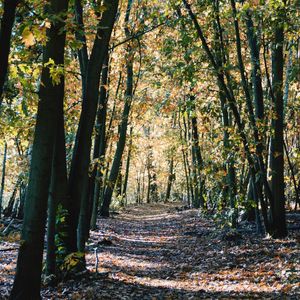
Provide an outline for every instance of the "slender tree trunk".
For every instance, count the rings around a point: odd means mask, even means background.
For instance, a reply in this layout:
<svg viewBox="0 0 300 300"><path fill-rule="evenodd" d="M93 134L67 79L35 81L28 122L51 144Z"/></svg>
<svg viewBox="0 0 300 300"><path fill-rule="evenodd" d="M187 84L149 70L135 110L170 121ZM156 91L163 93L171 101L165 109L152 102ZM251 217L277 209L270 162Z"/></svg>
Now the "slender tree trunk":
<svg viewBox="0 0 300 300"><path fill-rule="evenodd" d="M125 173L124 180L123 189L122 193L123 193L122 197L124 198L123 201L125 203L127 203L127 186L128 182L129 174L130 163L132 150L133 142L133 128L131 125L130 130L129 138L130 137L128 148L128 153L126 163Z"/></svg>
<svg viewBox="0 0 300 300"><path fill-rule="evenodd" d="M172 155L169 161L169 167L168 176L167 187L166 191L165 202L168 202L170 200L172 184L174 180L175 175L174 172L174 160L173 155Z"/></svg>
<svg viewBox="0 0 300 300"><path fill-rule="evenodd" d="M95 230L98 212L100 197L103 187L103 172L105 155L106 143L106 123L107 109L108 93L107 89L109 69L108 71L109 58L107 54L105 67L103 68L102 73L100 93L98 113L97 120L97 132L95 140L95 144L94 159L97 158L98 160L93 174L94 178L93 180L94 182L92 187L93 191L92 196L92 202L93 204L91 222L91 229Z"/></svg>
<svg viewBox="0 0 300 300"><path fill-rule="evenodd" d="M190 98L192 107L191 108L192 110L191 114L192 114L191 118L192 136L192 143L193 163L195 167L196 180L195 191L195 195L197 192L197 195L196 208L200 207L204 208L204 199L203 195L204 189L204 181L201 175L201 171L203 168L203 161L202 157L199 143L198 124L197 119L195 102L196 100L195 96L191 96Z"/></svg>
<svg viewBox="0 0 300 300"><path fill-rule="evenodd" d="M116 182L115 189L115 195L116 199L121 199L122 202L122 190L123 178L123 162L121 158L121 160L119 170L119 171ZM121 207L122 205L122 203L121 202Z"/></svg>
<svg viewBox="0 0 300 300"><path fill-rule="evenodd" d="M192 205L195 206L195 201L196 203L195 196L195 191L191 164L190 163L189 155L189 151L187 151L189 148L191 137L188 124L190 122L189 121L188 117L183 114L182 115L182 116L184 132L183 137L184 135L184 142L186 146L185 152L187 171L188 171L189 183L189 188L190 192L191 200ZM186 111L186 107L185 106L184 111Z"/></svg>
<svg viewBox="0 0 300 300"><path fill-rule="evenodd" d="M180 133L181 149L183 161L184 170L185 174L186 187L187 197L188 206L191 207L191 198L190 193L191 195L190 188L190 178L188 168L188 160L186 156L185 149L186 140L184 137L183 130L180 119L181 119L180 113L179 111L178 123L180 130L179 128Z"/></svg>
<svg viewBox="0 0 300 300"><path fill-rule="evenodd" d="M12 30L15 18L16 9L19 2L19 0L4 0L3 5L3 13L1 21L0 34L0 46L1 44L0 51L0 108L2 103L3 97L2 97L8 69L8 59L10 50L10 46Z"/></svg>
<svg viewBox="0 0 300 300"><path fill-rule="evenodd" d="M13 287L10 298L13 299L41 299L40 290L44 240L47 211L47 204L51 173L51 169L56 132L57 125L59 118L60 108L64 98L64 79L62 75L59 84L53 83L48 67L44 66L42 71L41 80L42 84L40 85L38 109L34 138L28 190L25 203L23 228L22 230L21 243L18 256L16 273ZM43 64L47 64L51 58L55 64L64 65L64 59L65 38L64 25L64 18L63 18L52 23L50 28L47 32L48 41L44 49ZM68 8L68 0L51 0L48 7L47 5L45 10L55 15L59 14L65 16Z"/></svg>
<svg viewBox="0 0 300 300"><path fill-rule="evenodd" d="M20 201L16 218L20 220L23 220L24 214L24 206L26 194L26 186L24 182L21 182L19 189L19 197Z"/></svg>
<svg viewBox="0 0 300 300"><path fill-rule="evenodd" d="M90 155L92 143L91 139L97 111L98 95L100 80L100 75L107 50L112 30L116 17L119 0L108 1L110 0L105 0L103 4L107 9L103 12L97 31L95 40L87 68L86 83L86 91L83 95L83 101L79 124L73 154L69 179L69 191L72 201L71 214L69 227L72 232L69 248L71 252L84 251L85 244L85 240L87 229L90 223L88 219L89 202L88 199L88 182L89 184L88 172L90 161ZM82 220L77 240L77 229L79 221L79 213Z"/></svg>
<svg viewBox="0 0 300 300"><path fill-rule="evenodd" d="M22 181L22 175L20 174L14 187L12 194L10 198L7 206L6 207L3 211L3 215L6 217L10 217L12 214L15 201L17 193L17 192Z"/></svg>
<svg viewBox="0 0 300 300"><path fill-rule="evenodd" d="M111 201L116 182L118 176L123 153L125 147L128 121L131 105L133 94L133 50L131 44L128 44L127 49L127 53L128 57L126 62L127 78L125 97L125 101L120 128L119 140L117 146L108 181L104 194L103 198L103 202L101 207L100 214L102 216L109 217L109 208ZM130 36L128 25L131 8L132 4L132 0L128 0L127 8L125 16L125 34L127 37Z"/></svg>
<svg viewBox="0 0 300 300"><path fill-rule="evenodd" d="M229 202L231 207L234 211L232 218L232 222L233 226L237 225L237 211L235 205L235 200L237 192L236 185L236 181L233 152L231 143L230 142L229 130L232 125L232 119L230 116L226 103L226 95L222 89L222 85L218 79L219 95L220 103L222 115L222 121L224 129L223 137L224 153L226 158L228 158L225 163L225 169L227 172L225 179L225 186L222 207L226 207L227 202L227 198L229 198ZM219 15L219 2L218 0L214 2L214 10L216 14L216 20L214 24L215 38L215 42L216 62L219 68L224 68L224 65L226 65L229 59L225 49L223 35L223 31L220 20ZM222 75L223 81L224 79L224 75Z"/></svg>
<svg viewBox="0 0 300 300"><path fill-rule="evenodd" d="M294 170L289 154L287 147L286 142L284 142L284 148L287 160L291 173L292 181L294 186L296 199L295 201L296 203L295 205L297 206L298 203L300 203L299 189L297 184Z"/></svg>
<svg viewBox="0 0 300 300"><path fill-rule="evenodd" d="M102 206L100 211L100 215L107 217L109 216L109 208L113 192L117 179L119 173L120 165L126 141L126 135L129 113L131 105L131 97L126 96L124 110L123 112L121 126L119 139L118 143L111 169L110 173L104 194Z"/></svg>
<svg viewBox="0 0 300 300"><path fill-rule="evenodd" d="M136 195L136 203L139 204L141 203L141 180L140 175L138 172L136 179L137 184Z"/></svg>
<svg viewBox="0 0 300 300"><path fill-rule="evenodd" d="M87 83L87 78L88 64L89 62L87 45L86 41L85 30L83 20L83 10L81 2L81 0L75 0L75 19L79 28L75 32L76 39L81 43L81 48L78 50L78 54L80 67L82 82L82 95L86 95Z"/></svg>
<svg viewBox="0 0 300 300"><path fill-rule="evenodd" d="M7 152L7 143L5 142L4 146L4 150L2 166L2 176L1 183L0 200L0 217L1 219L2 211L3 199L5 183L6 168Z"/></svg>
<svg viewBox="0 0 300 300"><path fill-rule="evenodd" d="M261 74L260 62L259 47L257 39L257 29L255 30L251 15L249 11L247 13L246 25L247 27L247 32L248 44L250 49L251 59L251 65L252 69L251 71L253 90L253 97L255 108L255 113L257 120L263 121L264 117L264 103L262 83Z"/></svg>
<svg viewBox="0 0 300 300"><path fill-rule="evenodd" d="M151 179L150 168L147 167L147 174L148 172L147 180L148 178L147 187L147 192L146 203L148 203L148 205L151 201L150 197L151 183Z"/></svg>

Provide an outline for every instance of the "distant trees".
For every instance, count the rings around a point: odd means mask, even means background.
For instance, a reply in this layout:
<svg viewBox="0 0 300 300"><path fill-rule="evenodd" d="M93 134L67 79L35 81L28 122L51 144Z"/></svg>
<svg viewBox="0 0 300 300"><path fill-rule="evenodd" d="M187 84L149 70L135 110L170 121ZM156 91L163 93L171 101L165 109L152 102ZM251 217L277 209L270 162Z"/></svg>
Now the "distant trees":
<svg viewBox="0 0 300 300"><path fill-rule="evenodd" d="M259 51L256 38L253 31L253 23L249 11L247 11L247 20L248 38L250 46L252 61L252 83L254 88L253 101L250 89L246 75L242 51L239 23L237 15L236 2L232 0L231 5L234 22L237 60L249 118L249 122L253 132L253 137L255 144L255 155L251 154L249 139L245 132L245 122L242 118L237 105L237 101L230 86L233 80L229 72L225 70L220 69L217 62L218 58L214 55L213 50L208 45L207 40L199 23L187 0L182 0L193 22L199 38L216 75L221 92L225 95L226 101L232 112L236 122L239 134L243 143L251 174L254 185L254 198L260 200L263 215L266 229L270 233L275 237L281 237L287 234L286 230L284 200L284 181L283 172L284 168L283 151L283 85L283 51L284 37L282 12L281 17L274 29L274 43L277 46L273 49L272 56L272 78L273 76L271 91L275 109L271 129L275 133L271 135L270 159L272 176L271 187L267 181L267 169L264 161L262 139L258 130L258 126L257 121L263 122L263 117L264 105L263 100L259 60ZM268 204L270 207L271 217L269 218L267 211ZM256 111L256 116L254 115L253 102L255 103ZM279 7L278 11L283 11Z"/></svg>

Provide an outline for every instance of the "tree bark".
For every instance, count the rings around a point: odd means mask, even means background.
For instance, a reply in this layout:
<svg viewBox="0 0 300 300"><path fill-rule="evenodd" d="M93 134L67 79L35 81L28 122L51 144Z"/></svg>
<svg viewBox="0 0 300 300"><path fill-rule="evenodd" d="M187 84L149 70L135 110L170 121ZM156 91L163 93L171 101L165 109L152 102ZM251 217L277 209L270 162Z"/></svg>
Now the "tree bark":
<svg viewBox="0 0 300 300"><path fill-rule="evenodd" d="M15 19L15 15L17 6L20 0L4 0L3 7L3 13L1 21L0 38L0 46L1 44L0 51L0 108L2 103L4 86L6 80L8 68L8 61L10 49L10 46L12 30Z"/></svg>
<svg viewBox="0 0 300 300"><path fill-rule="evenodd" d="M191 104L191 120L192 138L191 136L192 144L192 153L194 170L195 184L194 188L195 190L195 208L200 208L198 207L204 208L204 199L203 195L204 189L204 181L201 175L201 171L203 168L203 161L202 157L199 143L199 139L197 119L195 101L196 101L195 96L191 96L190 98Z"/></svg>
<svg viewBox="0 0 300 300"><path fill-rule="evenodd" d="M48 275L56 273L56 247L55 243L56 225L57 207L61 204L62 209L69 212L71 204L70 199L67 194L67 173L66 158L65 135L63 111L63 107L60 107L61 111L59 116L58 125L53 157L52 166L51 182L50 187L48 203L48 213L47 236L47 246L46 269L46 274ZM64 244L65 248L68 244L68 241L70 237L70 232L68 232L68 228L66 228L67 231L62 234ZM67 212L66 217L67 219L69 216Z"/></svg>
<svg viewBox="0 0 300 300"><path fill-rule="evenodd" d="M130 130L129 138L130 137L128 148L128 153L126 163L125 172L122 195L124 206L127 202L127 188L129 176L130 163L132 150L133 142L133 128L131 125Z"/></svg>
<svg viewBox="0 0 300 300"><path fill-rule="evenodd" d="M274 108L275 116L272 120L272 124L271 126L274 133L271 137L270 152L271 182L271 187L274 199L273 208L272 210L271 231L272 236L276 238L281 238L287 236L287 231L285 215L285 206L284 183L284 150L283 127L284 129L283 118L284 107L283 100L283 79L284 57L283 51L284 37L284 29L281 17L276 26L274 34L274 43L272 53L272 86L274 97Z"/></svg>
<svg viewBox="0 0 300 300"><path fill-rule="evenodd" d="M4 150L2 166L2 176L1 183L0 200L0 217L1 219L2 211L3 199L5 183L6 168L7 152L7 143L5 142L4 146Z"/></svg>

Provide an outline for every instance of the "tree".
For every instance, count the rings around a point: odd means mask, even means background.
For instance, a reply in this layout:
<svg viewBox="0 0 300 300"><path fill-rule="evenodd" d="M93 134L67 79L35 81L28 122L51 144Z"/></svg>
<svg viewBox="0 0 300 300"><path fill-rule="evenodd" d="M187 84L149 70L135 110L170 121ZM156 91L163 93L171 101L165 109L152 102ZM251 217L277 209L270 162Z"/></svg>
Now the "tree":
<svg viewBox="0 0 300 300"><path fill-rule="evenodd" d="M118 0L109 1L105 0L103 5L106 9L104 11L97 27L97 31L96 36L88 63L86 68L86 77L82 77L86 85L83 91L82 109L79 122L73 154L69 178L69 192L73 204L70 211L69 221L68 225L72 233L70 239L69 252L84 251L87 229L89 225L88 211L89 207L88 198L88 173L90 161L90 155L92 143L92 136L97 110L101 70L107 51L111 34L116 17L118 6ZM77 240L77 229L80 221L79 231Z"/></svg>
<svg viewBox="0 0 300 300"><path fill-rule="evenodd" d="M55 141L57 125L59 118L60 109L63 105L64 93L64 81L63 72L65 40L65 19L68 6L68 0L51 0L49 4L45 8L51 21L51 26L47 33L48 41L43 51L43 66L39 96L38 112L35 131L27 196L25 201L24 218L21 241L18 257L16 274L12 291L10 297L12 299L40 299L40 290L45 228L47 213L47 203L51 174L51 168L53 156L53 149ZM60 16L58 21L56 16Z"/></svg>
<svg viewBox="0 0 300 300"><path fill-rule="evenodd" d="M274 32L274 38L272 50L272 84L273 94L274 116L272 119L272 128L274 132L271 137L270 153L271 181L271 187L274 199L273 200L272 218L271 222L272 226L271 232L273 237L280 238L286 236L287 232L285 216L285 206L284 183L284 143L283 136L284 124L283 115L284 111L283 94L283 80L284 58L283 50L284 44L284 0L278 14Z"/></svg>
<svg viewBox="0 0 300 300"><path fill-rule="evenodd" d="M117 146L108 181L103 197L102 205L100 211L100 215L107 217L109 216L109 207L111 202L112 196L115 186L119 172L121 162L124 149L125 148L127 131L128 121L132 100L133 94L133 61L134 55L132 47L130 43L127 46L127 50L126 71L127 76L126 83L126 88L124 100L125 100L121 123L120 126L119 140L118 141ZM128 27L129 18L132 5L132 0L128 0L128 2L125 17L125 26L124 30L127 38L131 35Z"/></svg>

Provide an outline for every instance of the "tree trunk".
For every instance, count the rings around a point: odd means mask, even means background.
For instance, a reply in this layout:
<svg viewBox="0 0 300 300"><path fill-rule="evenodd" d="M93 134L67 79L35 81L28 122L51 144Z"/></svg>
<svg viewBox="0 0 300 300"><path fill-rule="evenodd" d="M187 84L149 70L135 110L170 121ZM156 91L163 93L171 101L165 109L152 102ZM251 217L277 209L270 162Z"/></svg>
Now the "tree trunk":
<svg viewBox="0 0 300 300"><path fill-rule="evenodd" d="M199 142L198 125L196 111L196 107L195 103L196 99L194 95L190 97L191 105L191 120L192 138L191 136L192 142L192 152L194 169L196 182L195 183L195 208L200 208L198 207L204 208L204 199L203 195L204 189L204 181L201 175L201 171L203 168L203 163Z"/></svg>
<svg viewBox="0 0 300 300"><path fill-rule="evenodd" d="M100 215L105 217L109 217L109 208L111 201L117 178L119 173L122 157L126 142L126 138L128 121L131 105L133 94L133 58L134 56L132 47L130 43L127 46L127 52L126 50L128 56L126 62L127 80L126 84L125 101L120 128L119 140L117 146L109 177L108 182L104 193L102 207L101 205ZM128 0L128 2L125 17L125 33L126 37L130 36L128 25L131 8L132 4L132 0Z"/></svg>
<svg viewBox="0 0 300 300"><path fill-rule="evenodd" d="M103 12L97 31L95 40L87 68L86 83L86 91L83 95L82 111L80 117L79 125L76 138L71 165L69 180L69 191L72 201L71 213L69 226L72 233L69 248L73 253L78 250L83 251L85 246L85 234L89 225L88 214L89 205L88 196L88 184L89 182L88 173L90 161L90 155L92 143L92 135L97 111L98 95L100 80L100 75L105 57L107 51L112 30L116 17L119 0L105 0L103 4L107 9ZM80 242L77 238L77 229L79 221L79 213L82 221L78 235Z"/></svg>
<svg viewBox="0 0 300 300"><path fill-rule="evenodd" d="M11 196L9 200L8 204L4 210L3 211L3 215L6 217L10 217L12 214L15 201L17 193L17 192L22 181L22 175L20 174L18 178L14 188Z"/></svg>
<svg viewBox="0 0 300 300"><path fill-rule="evenodd" d="M21 238L22 242L19 250L16 273L13 288L10 297L12 299L40 299L40 289L45 228L47 213L47 203L51 174L51 169L58 118L64 97L64 79L62 76L59 83L54 83L50 75L49 68L44 66L42 71L41 80L42 84L40 85L38 109L34 138L28 190L25 203L23 228ZM57 65L64 65L64 51L65 43L64 20L63 18L52 23L50 28L47 32L48 41L44 49L43 64L49 63L50 58ZM68 6L68 0L51 0L45 10L55 15L60 14L65 16Z"/></svg>
<svg viewBox="0 0 300 300"><path fill-rule="evenodd" d="M10 46L12 30L15 18L15 14L16 10L19 0L4 0L3 5L3 13L1 21L0 34L0 46L1 44L0 51L0 108L1 106L3 97L2 97L8 69L8 59L10 50Z"/></svg>
<svg viewBox="0 0 300 300"><path fill-rule="evenodd" d="M131 158L132 149L133 137L132 138L133 132L133 128L131 125L130 130L129 138L130 137L128 148L128 153L126 163L125 173L124 180L122 195L123 199L123 203L126 204L127 202L127 196L126 191L127 193L127 187L129 175L130 162Z"/></svg>
<svg viewBox="0 0 300 300"><path fill-rule="evenodd" d="M97 132L95 140L95 146L94 159L97 158L98 160L93 174L94 178L94 183L92 187L93 191L92 196L92 204L93 202L91 221L91 229L94 230L96 229L96 223L97 219L100 196L102 191L103 185L103 172L105 155L106 145L106 124L107 108L108 94L107 90L108 78L108 70L109 58L107 54L106 63L103 68L102 73L100 93L98 113L97 122Z"/></svg>
<svg viewBox="0 0 300 300"><path fill-rule="evenodd" d="M257 39L257 29L255 30L251 15L249 11L247 13L246 26L247 24L247 32L248 44L250 49L251 59L251 65L252 69L251 71L253 90L253 97L255 108L255 112L256 118L262 121L264 118L264 105L263 92L261 74L260 62L259 47Z"/></svg>
<svg viewBox="0 0 300 300"><path fill-rule="evenodd" d="M233 148L230 142L229 130L232 126L232 119L230 116L226 102L226 95L223 90L221 85L220 80L218 80L219 96L222 115L222 121L224 129L223 136L224 155L228 158L225 162L224 166L227 173L224 184L225 184L225 188L223 191L223 201L222 205L225 209L227 202L228 197L230 205L234 212L231 220L234 227L236 224L237 216L237 212L235 206L235 198L237 193L235 172L234 163ZM225 45L224 47L223 31L220 20L219 15L219 2L218 0L214 2L214 8L216 15L216 20L214 24L215 38L215 44L214 46L216 54L216 62L219 68L224 68L224 65L226 65L229 59L226 54ZM224 75L222 75L222 79L224 80Z"/></svg>
<svg viewBox="0 0 300 300"><path fill-rule="evenodd" d="M187 198L188 206L191 207L191 203L190 180L189 168L188 164L188 160L185 152L185 148L186 140L183 133L183 127L182 129L180 118L181 120L180 111L179 113L178 122L180 134L181 148L184 169L186 185Z"/></svg>
<svg viewBox="0 0 300 300"><path fill-rule="evenodd" d="M7 154L7 144L5 141L4 148L3 160L2 167L2 176L1 183L0 200L0 217L1 219L2 211L3 199L5 183L6 166Z"/></svg>
<svg viewBox="0 0 300 300"><path fill-rule="evenodd" d="M56 253L55 255L56 247L55 242L56 226L56 222L57 208L60 204L63 210L69 211L72 204L67 194L67 173L66 158L65 135L63 111L63 107L61 107L61 111L59 116L58 125L53 157L52 166L51 182L50 187L48 203L48 213L47 236L47 248L46 271L46 275L55 274L56 272ZM64 246L67 247L70 233L69 234L68 227L66 232L60 232L63 239ZM67 219L69 217L67 212L66 217Z"/></svg>
<svg viewBox="0 0 300 300"><path fill-rule="evenodd" d="M272 179L271 180L271 187L273 195L273 205L271 225L271 233L273 237L278 238L285 237L287 233L285 214L284 176L284 151L283 128L284 128L283 121L283 113L284 109L283 100L283 79L284 57L283 51L284 37L284 29L281 18L280 19L276 26L274 42L272 54L272 72L273 80L272 80L274 99L274 111L276 117L272 119L272 129L274 133L271 137L270 154L270 163Z"/></svg>
<svg viewBox="0 0 300 300"><path fill-rule="evenodd" d="M26 194L26 186L24 182L21 182L19 190L19 197L20 201L16 218L20 220L23 220L24 214L24 206Z"/></svg>
<svg viewBox="0 0 300 300"><path fill-rule="evenodd" d="M170 198L171 192L172 184L175 178L174 169L174 160L173 155L172 155L169 161L169 167L168 178L167 187L166 191L165 202L168 202Z"/></svg>

